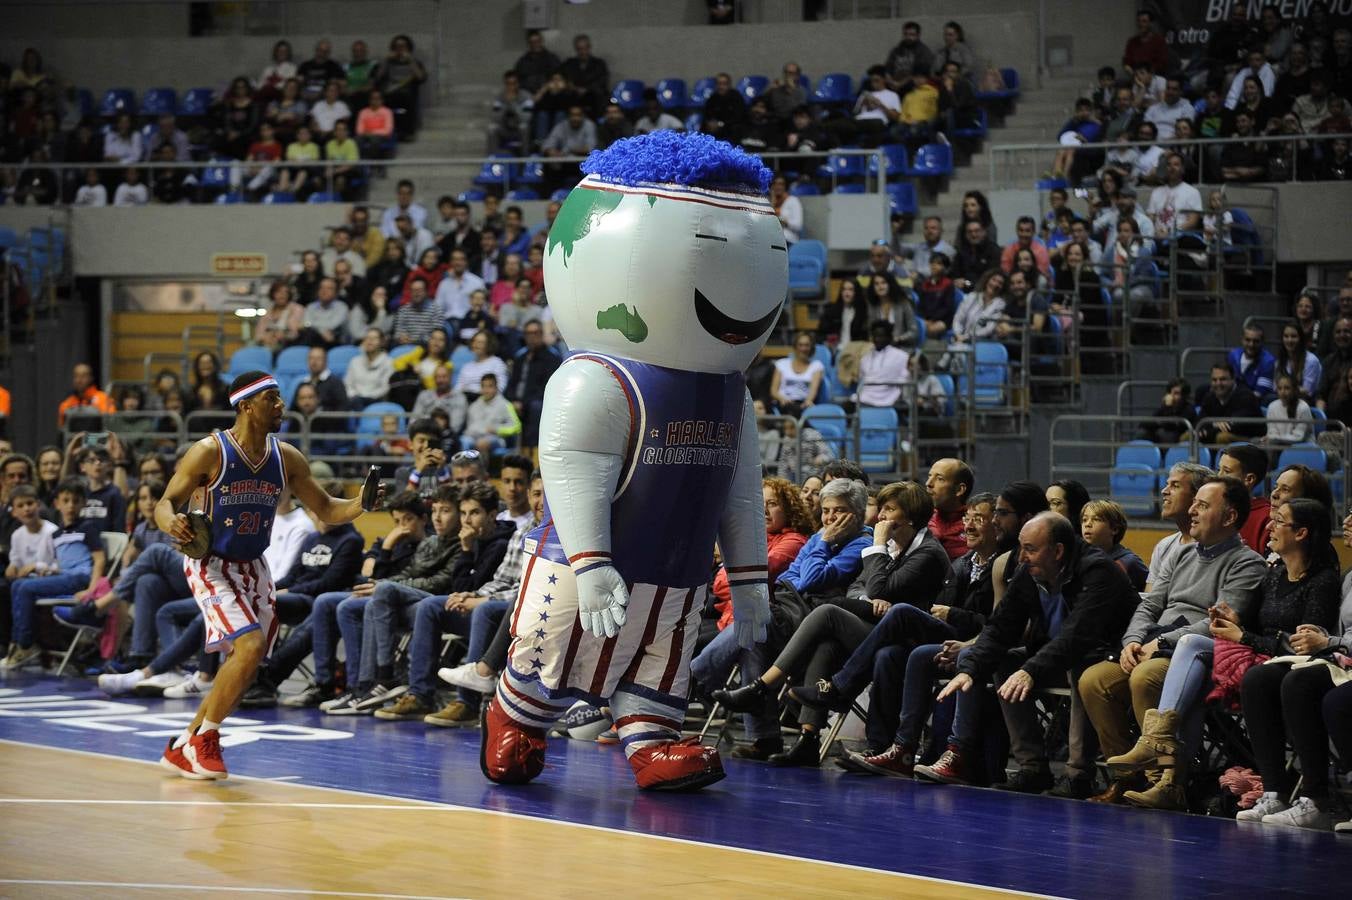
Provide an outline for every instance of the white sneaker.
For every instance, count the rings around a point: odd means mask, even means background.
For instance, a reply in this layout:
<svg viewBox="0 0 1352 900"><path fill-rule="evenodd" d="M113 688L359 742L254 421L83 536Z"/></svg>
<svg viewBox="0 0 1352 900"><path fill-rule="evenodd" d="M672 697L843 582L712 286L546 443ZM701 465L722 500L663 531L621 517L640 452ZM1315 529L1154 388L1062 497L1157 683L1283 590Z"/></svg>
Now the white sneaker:
<svg viewBox="0 0 1352 900"><path fill-rule="evenodd" d="M338 697L327 700L320 703L318 708L322 711L327 712L332 709L349 705L356 696L354 692L348 691Z"/></svg>
<svg viewBox="0 0 1352 900"><path fill-rule="evenodd" d="M449 684L486 694L492 692L496 686L496 678L479 675L476 669L476 663L470 662L451 668L442 668L438 670L438 677Z"/></svg>
<svg viewBox="0 0 1352 900"><path fill-rule="evenodd" d="M164 689L164 699L187 699L208 694L212 689L214 681L202 679L199 674L195 674L183 680L178 684Z"/></svg>
<svg viewBox="0 0 1352 900"><path fill-rule="evenodd" d="M1333 828L1333 832L1341 834L1352 834L1352 820L1337 823Z"/></svg>
<svg viewBox="0 0 1352 900"><path fill-rule="evenodd" d="M1289 809L1289 807L1276 792L1264 792L1251 808L1239 811L1236 815L1236 821L1262 822L1265 816L1275 814Z"/></svg>
<svg viewBox="0 0 1352 900"><path fill-rule="evenodd" d="M127 693L147 680L140 669L135 669L129 672L121 674L101 674L98 678L98 688L111 696Z"/></svg>
<svg viewBox="0 0 1352 900"><path fill-rule="evenodd" d="M1300 796L1291 807L1284 811L1265 816L1262 820L1264 824L1303 828L1315 830L1329 830L1332 825L1330 815L1318 807L1312 799Z"/></svg>
<svg viewBox="0 0 1352 900"><path fill-rule="evenodd" d="M133 690L137 695L162 696L164 691L183 682L187 675L181 671L175 669L146 678L135 685Z"/></svg>

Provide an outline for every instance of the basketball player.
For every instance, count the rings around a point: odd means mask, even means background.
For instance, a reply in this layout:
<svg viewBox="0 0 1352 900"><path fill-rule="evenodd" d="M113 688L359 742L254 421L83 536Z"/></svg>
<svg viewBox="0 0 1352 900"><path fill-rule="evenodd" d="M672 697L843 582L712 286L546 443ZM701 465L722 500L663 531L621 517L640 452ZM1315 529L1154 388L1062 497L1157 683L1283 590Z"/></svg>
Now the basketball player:
<svg viewBox="0 0 1352 900"><path fill-rule="evenodd" d="M279 624L274 614L275 588L263 554L268 545L279 499L288 488L320 521L332 524L349 523L363 512L360 497L345 501L331 496L318 485L302 452L274 437L285 411L277 380L267 372L255 371L238 376L230 386L229 399L237 414L234 426L196 442L184 456L155 510L156 525L182 547L193 541L194 531L182 509L196 495L210 521L210 548L201 560L184 556L185 575L205 619L207 651L224 650L229 654L218 672L213 690L204 698L195 717L183 734L168 742L160 765L188 779L225 779L228 774L220 752L219 724L232 712L274 644Z"/></svg>

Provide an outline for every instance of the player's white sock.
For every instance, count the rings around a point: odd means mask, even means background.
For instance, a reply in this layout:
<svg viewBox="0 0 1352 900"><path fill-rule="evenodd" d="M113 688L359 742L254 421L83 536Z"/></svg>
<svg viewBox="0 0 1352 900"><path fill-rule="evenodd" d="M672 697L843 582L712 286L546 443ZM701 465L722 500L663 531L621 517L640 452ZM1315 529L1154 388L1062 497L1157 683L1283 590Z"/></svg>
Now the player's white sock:
<svg viewBox="0 0 1352 900"><path fill-rule="evenodd" d="M174 749L179 749L186 745L193 735L193 730L190 725L175 741L173 745Z"/></svg>
<svg viewBox="0 0 1352 900"><path fill-rule="evenodd" d="M199 732L203 732L215 730L219 730L221 723L204 720L199 728Z"/></svg>

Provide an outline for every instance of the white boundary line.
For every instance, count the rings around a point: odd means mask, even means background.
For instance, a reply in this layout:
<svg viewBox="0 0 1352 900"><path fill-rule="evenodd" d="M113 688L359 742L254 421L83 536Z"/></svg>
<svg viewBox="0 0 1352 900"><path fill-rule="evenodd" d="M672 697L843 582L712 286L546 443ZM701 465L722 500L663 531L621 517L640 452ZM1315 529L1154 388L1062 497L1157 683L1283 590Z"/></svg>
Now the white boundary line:
<svg viewBox="0 0 1352 900"><path fill-rule="evenodd" d="M960 888L985 890L1013 896L1064 900L1056 895L1041 894L932 876L884 870L853 864L795 856L772 851L710 843L684 838L654 834L561 819L555 819L503 810L493 810L414 798L397 798L412 804L438 809L512 818L661 841L709 849L722 850L802 863L821 865L870 874L917 880ZM142 760L85 750L28 743L0 737L0 744L62 752L158 767L158 761ZM324 790L362 797L392 797L353 790L292 782L285 782L284 786L312 790ZM251 776L231 775L231 779L273 784L269 779ZM163 804L173 801L95 801L93 802ZM236 804L240 801L186 801L215 805ZM385 804L353 804L354 807L383 808ZM302 807L320 804L295 804L278 803L269 805ZM92 801L71 800L54 802L77 804ZM264 805L245 802L241 805Z"/></svg>
<svg viewBox="0 0 1352 900"><path fill-rule="evenodd" d="M170 890L177 891L188 890L205 893L218 892L253 894L272 894L364 898L397 898L401 900L447 900L455 895L418 895L352 892L274 887L245 887L235 886L97 881L17 879L0 878L0 884L54 887L113 888L151 890Z"/></svg>

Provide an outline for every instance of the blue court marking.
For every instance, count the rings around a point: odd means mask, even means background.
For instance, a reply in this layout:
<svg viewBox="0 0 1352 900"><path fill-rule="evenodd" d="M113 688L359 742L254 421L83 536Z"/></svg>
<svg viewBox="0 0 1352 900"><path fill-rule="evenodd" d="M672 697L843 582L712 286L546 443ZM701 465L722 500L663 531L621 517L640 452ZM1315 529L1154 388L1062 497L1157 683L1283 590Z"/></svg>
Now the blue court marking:
<svg viewBox="0 0 1352 900"><path fill-rule="evenodd" d="M551 738L545 772L533 785L494 787L478 771L478 729L440 729L424 725L322 715L316 710L243 710L223 727L226 761L233 773L261 778L299 777L299 783L536 817L992 887L1064 896L1160 897L1233 897L1239 883L1246 895L1327 896L1331 882L1352 865L1352 839L1323 833L973 789L853 775L834 770L775 769L751 762L725 760L729 778L697 794L648 794L636 789L620 748ZM87 681L12 673L0 678L0 739L152 761L195 711L196 702L135 698L108 699Z"/></svg>

